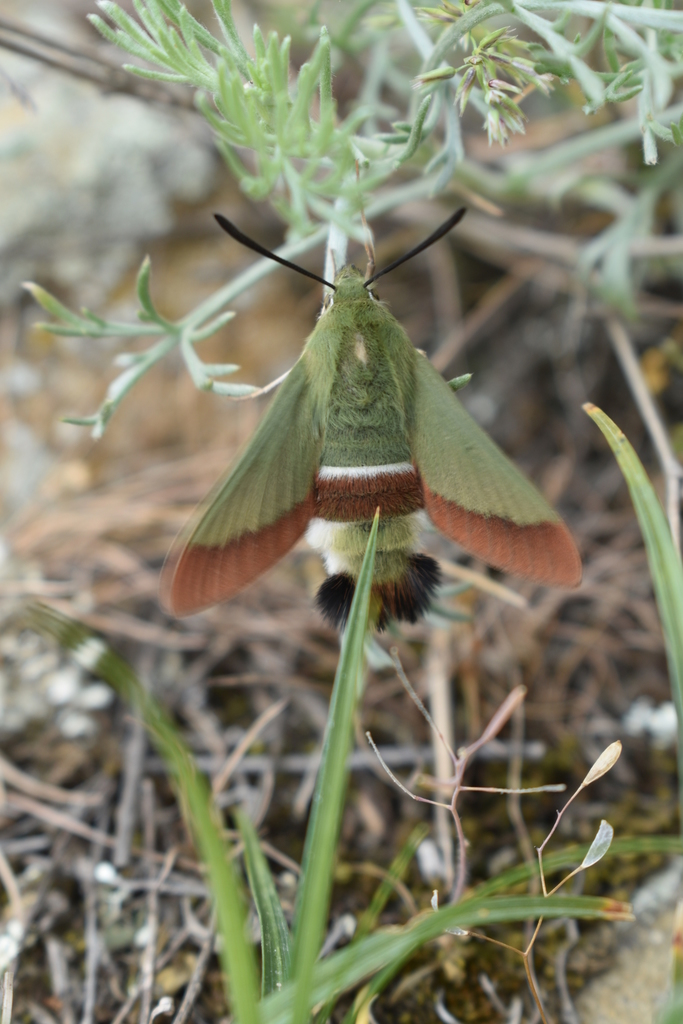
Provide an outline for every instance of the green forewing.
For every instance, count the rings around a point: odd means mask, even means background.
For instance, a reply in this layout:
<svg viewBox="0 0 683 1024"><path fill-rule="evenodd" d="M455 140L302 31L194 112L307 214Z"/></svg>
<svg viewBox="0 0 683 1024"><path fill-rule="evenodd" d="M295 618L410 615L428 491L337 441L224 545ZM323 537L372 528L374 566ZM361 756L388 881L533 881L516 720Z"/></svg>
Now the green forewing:
<svg viewBox="0 0 683 1024"><path fill-rule="evenodd" d="M248 532L256 532L274 523L295 506L306 499L311 489L318 464L321 439L314 425L314 417L304 362L300 358L282 384L250 441L225 481L219 483L211 494L189 539L191 545L199 544L207 547L222 546Z"/></svg>
<svg viewBox="0 0 683 1024"><path fill-rule="evenodd" d="M413 456L425 483L432 492L470 512L487 517L500 517L521 526L558 521L558 516L535 488L516 468L466 411L442 377L424 356L416 361L415 415L412 442Z"/></svg>

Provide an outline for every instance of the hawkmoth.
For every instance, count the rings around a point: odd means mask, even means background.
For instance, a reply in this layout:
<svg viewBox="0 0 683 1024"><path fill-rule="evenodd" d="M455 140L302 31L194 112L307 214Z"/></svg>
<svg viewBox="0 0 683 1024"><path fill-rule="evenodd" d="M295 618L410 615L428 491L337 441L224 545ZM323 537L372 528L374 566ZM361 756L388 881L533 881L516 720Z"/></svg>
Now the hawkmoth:
<svg viewBox="0 0 683 1024"><path fill-rule="evenodd" d="M328 575L317 594L318 607L334 626L345 625L375 510L381 509L373 586L379 628L391 618L413 622L426 611L439 582L439 563L416 549L425 514L440 532L489 565L543 585L574 587L581 581L581 560L569 531L555 511L468 414L447 382L412 344L402 327L376 294L375 280L449 231L465 212L460 209L421 245L380 272L366 277L351 264L342 268L331 283L267 251L217 214L220 225L239 242L327 285L322 312L298 359L233 467L216 486L172 548L162 572L161 601L175 615L188 615L235 596L285 555L302 536L323 555Z"/></svg>

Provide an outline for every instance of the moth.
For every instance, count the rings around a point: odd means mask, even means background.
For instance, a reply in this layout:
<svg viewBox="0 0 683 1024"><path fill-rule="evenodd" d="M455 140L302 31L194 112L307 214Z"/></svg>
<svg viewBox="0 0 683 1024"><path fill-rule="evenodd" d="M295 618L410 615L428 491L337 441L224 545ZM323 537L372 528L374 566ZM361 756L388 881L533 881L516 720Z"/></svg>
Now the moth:
<svg viewBox="0 0 683 1024"><path fill-rule="evenodd" d="M427 610L440 581L438 562L416 549L425 515L442 534L488 565L539 584L574 588L581 580L581 561L572 537L560 517L464 409L453 390L412 342L373 288L377 279L445 235L466 212L460 209L420 245L381 271L365 276L351 264L339 270L333 284L267 251L218 214L215 219L235 240L328 286L318 322L255 432L225 477L217 484L173 546L162 571L161 598L167 610L180 617L234 597L277 562L305 535L310 545L322 554L328 575L317 594L317 606L332 625L344 627L375 511L380 509L373 588L380 629L391 619L414 621Z"/></svg>

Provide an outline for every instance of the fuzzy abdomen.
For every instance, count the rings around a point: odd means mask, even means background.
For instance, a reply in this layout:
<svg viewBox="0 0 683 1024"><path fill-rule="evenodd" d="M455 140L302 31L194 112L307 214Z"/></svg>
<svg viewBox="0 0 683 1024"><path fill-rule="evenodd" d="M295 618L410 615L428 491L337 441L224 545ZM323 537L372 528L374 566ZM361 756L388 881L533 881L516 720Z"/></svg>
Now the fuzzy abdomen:
<svg viewBox="0 0 683 1024"><path fill-rule="evenodd" d="M371 520L342 523L318 518L311 520L306 535L309 544L323 555L328 573L333 574L343 572L356 580L359 574L372 524ZM419 530L419 524L415 515L380 518L377 540L374 580L377 584L399 579L406 569L408 556L414 548Z"/></svg>
<svg viewBox="0 0 683 1024"><path fill-rule="evenodd" d="M325 615L335 626L343 625L348 614L356 581L359 575L375 511L380 509L373 583L373 591L380 600L379 628L383 627L389 617L414 621L426 610L439 580L438 566L431 558L414 553L421 525L422 485L416 469L408 463L366 467L321 467L316 480L316 517L310 521L306 536L309 544L322 554L329 576L318 593L318 604Z"/></svg>

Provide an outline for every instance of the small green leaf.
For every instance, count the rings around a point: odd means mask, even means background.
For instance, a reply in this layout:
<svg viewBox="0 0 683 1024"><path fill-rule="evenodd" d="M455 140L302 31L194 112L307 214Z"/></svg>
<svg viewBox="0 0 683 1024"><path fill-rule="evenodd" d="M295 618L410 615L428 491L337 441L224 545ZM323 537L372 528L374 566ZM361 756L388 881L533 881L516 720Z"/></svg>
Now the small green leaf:
<svg viewBox="0 0 683 1024"><path fill-rule="evenodd" d="M448 381L449 387L455 392L456 392L463 388L469 383L473 376L473 373L467 373L456 377Z"/></svg>
<svg viewBox="0 0 683 1024"><path fill-rule="evenodd" d="M601 822L599 829L592 843L581 864L582 868L586 869L592 866L603 858L609 849L614 836L614 830L604 818Z"/></svg>
<svg viewBox="0 0 683 1024"><path fill-rule="evenodd" d="M211 391L219 395L230 397L241 397L249 395L259 390L256 386L245 384L232 384L213 380L215 381L210 381L210 388L205 389Z"/></svg>
<svg viewBox="0 0 683 1024"><path fill-rule="evenodd" d="M53 296L38 284L31 282L24 282L23 286L33 297L38 304L57 319L62 321L65 326L71 326L80 330L83 323L82 318L73 313ZM50 330L52 325L46 323L45 329Z"/></svg>
<svg viewBox="0 0 683 1024"><path fill-rule="evenodd" d="M79 426L92 426L99 422L99 415L93 415L85 417L67 416L61 417L61 422Z"/></svg>
<svg viewBox="0 0 683 1024"><path fill-rule="evenodd" d="M413 81L413 85L418 88L442 81L452 79L456 73L456 69L451 66L444 66L437 69L425 72L417 76Z"/></svg>
<svg viewBox="0 0 683 1024"><path fill-rule="evenodd" d="M424 122L432 100L432 96L427 96L420 105L409 137L404 150L394 163L394 167L397 168L410 159L416 152L421 141Z"/></svg>

